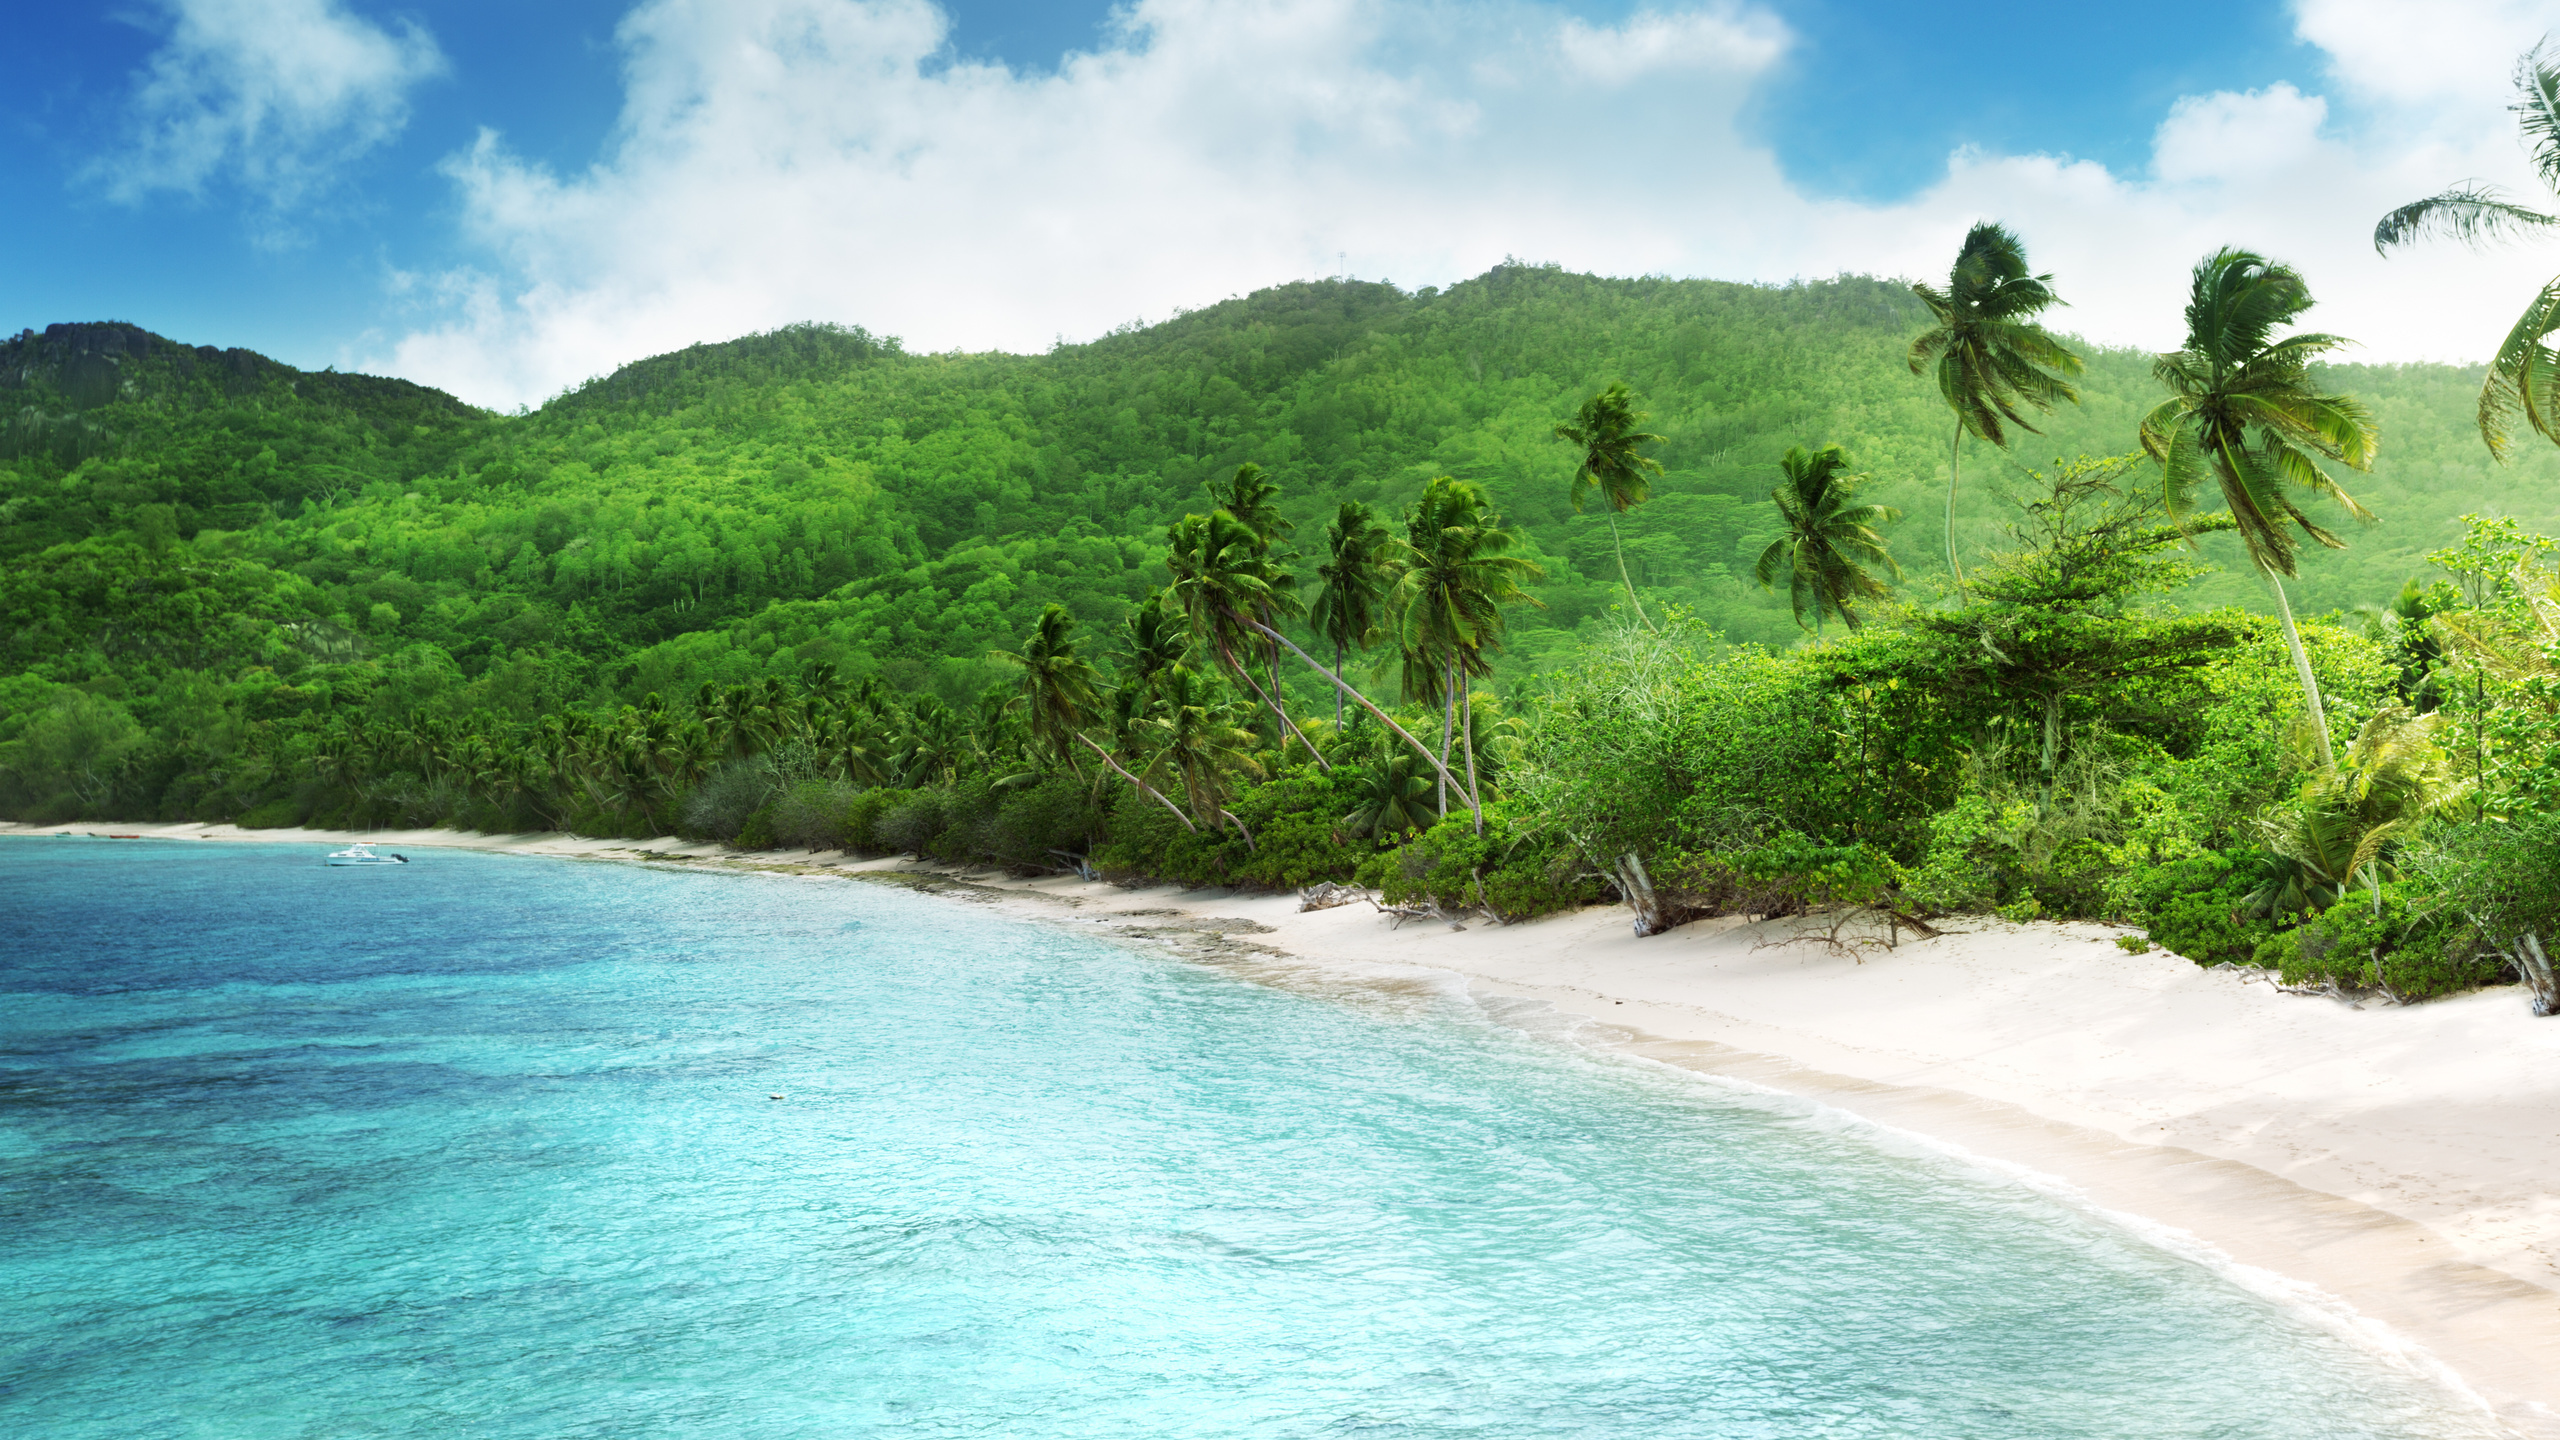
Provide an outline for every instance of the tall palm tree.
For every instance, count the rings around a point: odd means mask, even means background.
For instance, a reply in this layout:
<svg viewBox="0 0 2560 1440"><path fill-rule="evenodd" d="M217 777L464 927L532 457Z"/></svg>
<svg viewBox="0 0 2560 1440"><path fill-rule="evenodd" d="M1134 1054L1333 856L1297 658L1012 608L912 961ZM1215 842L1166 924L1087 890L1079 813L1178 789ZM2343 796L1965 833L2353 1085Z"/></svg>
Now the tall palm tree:
<svg viewBox="0 0 2560 1440"><path fill-rule="evenodd" d="M2560 328L2560 277L2543 286L2512 327L2492 360L2479 397L2476 423L2494 457L2506 459L2514 422L2519 413L2534 430L2560 444L2560 353L2548 341ZM2510 237L2546 233L2560 226L2560 216L2516 204L2486 182L2467 181L2389 212L2376 226L2373 243L2381 254L2436 232L2475 246ZM2512 76L2519 97L2513 105L2537 175L2545 187L2560 197L2560 56L2547 41L2520 57Z"/></svg>
<svg viewBox="0 0 2560 1440"><path fill-rule="evenodd" d="M1394 535L1365 503L1345 500L1326 529L1325 558L1316 571L1320 584L1309 610L1309 621L1318 636L1332 645L1334 669L1340 671L1347 648L1366 649L1376 639L1384 618L1384 600L1395 579L1391 557L1394 547ZM1343 723L1344 699L1337 690L1335 724L1338 731Z"/></svg>
<svg viewBox="0 0 2560 1440"><path fill-rule="evenodd" d="M1466 729L1471 731L1471 703L1466 700L1466 679L1491 673L1485 655L1500 648L1506 630L1503 607L1521 601L1539 604L1522 586L1545 574L1533 561L1509 553L1518 542L1515 533L1503 528L1483 486L1441 475L1432 479L1407 515L1406 566L1391 596L1399 647L1405 658L1407 692L1444 708L1444 722L1440 761L1442 814L1447 812L1448 760L1456 708L1467 706ZM1481 797L1474 779L1474 749L1465 747L1470 777L1465 797L1481 829Z"/></svg>
<svg viewBox="0 0 2560 1440"><path fill-rule="evenodd" d="M1636 452L1641 445L1660 442L1664 437L1637 429L1647 415L1634 409L1634 398L1624 383L1612 383L1581 406L1572 422L1555 426L1554 436L1574 444L1581 453L1570 494L1575 513L1582 513L1588 495L1596 490L1603 502L1621 577L1632 609L1640 621L1652 628L1633 589L1625 563L1617 516L1649 498L1649 476L1664 473L1660 462Z"/></svg>
<svg viewBox="0 0 2560 1440"><path fill-rule="evenodd" d="M2359 519L2372 518L2317 463L2323 457L2363 471L2372 464L2379 437L2369 413L2351 397L2315 393L2307 371L2314 358L2351 343L2334 335L2303 331L2278 340L2273 333L2312 307L2313 299L2298 272L2245 250L2226 248L2206 257L2194 270L2184 348L2156 359L2153 372L2173 393L2141 420L2144 449L2163 465L2163 492L2173 516L2192 512L2197 491L2209 475L2217 485L2251 560L2275 596L2285 639L2304 694L2322 768L2336 764L2322 701L2281 580L2297 574L2296 528L2325 547L2344 548L2345 542L2313 522L2286 493L2290 487L2335 500Z"/></svg>
<svg viewBox="0 0 2560 1440"><path fill-rule="evenodd" d="M1023 716L1032 744L1054 761L1063 761L1079 779L1083 776L1072 751L1076 739L1091 721L1100 703L1098 674L1078 653L1074 619L1064 606L1052 601L1045 606L1031 634L1018 651L997 651L995 657L1022 669L1018 691L1004 703Z"/></svg>
<svg viewBox="0 0 2560 1440"><path fill-rule="evenodd" d="M1828 444L1813 452L1792 446L1780 460L1783 482L1770 493L1786 530L1761 553L1754 571L1760 584L1773 589L1784 574L1795 620L1802 627L1809 609L1818 638L1825 613L1837 614L1853 630L1862 623L1853 602L1885 596L1889 591L1866 567L1882 566L1898 577L1899 571L1876 528L1901 518L1898 509L1856 501L1857 486L1865 477L1845 473L1850 462L1838 444Z"/></svg>
<svg viewBox="0 0 2560 1440"><path fill-rule="evenodd" d="M2021 406L2049 413L2060 400L2078 401L2076 390L2058 376L2082 373L2082 361L2031 318L2061 301L2050 286L2051 275L2030 275L2024 248L2012 231L1985 221L1968 231L1944 290L1919 282L1911 287L1930 310L1937 323L1912 342L1907 359L1912 374L1924 374L1934 365L1939 390L1957 420L1950 446L1950 476L1945 517L1947 561L1961 600L1966 596L1953 524L1963 438L1971 434L2003 448L2008 444L2007 426L2038 434L2020 412Z"/></svg>

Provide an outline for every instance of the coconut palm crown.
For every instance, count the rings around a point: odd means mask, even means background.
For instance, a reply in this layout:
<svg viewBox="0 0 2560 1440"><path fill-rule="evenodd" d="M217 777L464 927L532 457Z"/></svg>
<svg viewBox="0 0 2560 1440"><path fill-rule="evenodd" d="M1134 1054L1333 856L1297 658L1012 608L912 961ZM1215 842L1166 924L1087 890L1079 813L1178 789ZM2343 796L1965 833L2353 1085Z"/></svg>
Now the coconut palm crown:
<svg viewBox="0 0 2560 1440"><path fill-rule="evenodd" d="M1634 408L1634 398L1624 383L1613 383L1582 404L1572 422L1554 427L1555 436L1576 446L1581 453L1569 496L1575 513L1583 512L1587 497L1595 492L1602 498L1622 579L1632 611L1650 627L1628 577L1616 516L1649 498L1649 476L1664 473L1659 461L1637 453L1641 445L1661 442L1664 437L1639 430L1646 415Z"/></svg>
<svg viewBox="0 0 2560 1440"><path fill-rule="evenodd" d="M2560 327L2560 277L2543 286L2513 325L2490 364L2477 404L2477 427L2494 457L2507 459L2515 421L2520 415L2535 431L2560 444L2560 354L2548 341ZM2560 225L2560 216L2520 205L2486 182L2469 180L2389 212L2376 226L2373 239L2378 253L2436 234L2476 246L2504 239L2549 232ZM2518 98L2509 108L2516 114L2537 178L2560 198L2560 57L2546 41L2518 59L2513 78Z"/></svg>
<svg viewBox="0 0 2560 1440"><path fill-rule="evenodd" d="M2031 318L2062 301L2050 286L2051 275L2031 275L2022 242L2002 225L1983 221L1968 231L1944 289L1917 282L1911 287L1929 309L1936 324L1913 341L1906 360L1913 375L1934 372L1939 388L1957 423L1951 443L1945 541L1950 574L1962 592L1963 578L1954 535L1954 509L1962 441L1968 433L2001 448L2008 444L2008 426L2038 434L2021 409L2049 412L2063 401L2078 401L2077 391L2060 376L2082 373L2082 361Z"/></svg>
<svg viewBox="0 0 2560 1440"><path fill-rule="evenodd" d="M1809 611L1818 635L1825 613L1836 614L1853 630L1862 623L1853 603L1883 597L1890 592L1866 567L1879 566L1898 576L1900 571L1875 528L1901 518L1892 507L1857 503L1856 490L1863 477L1846 473L1849 461L1839 445L1831 444L1812 452L1792 446L1780 460L1783 482L1771 492L1786 533L1763 550L1754 570L1760 585L1774 589L1783 575L1796 621L1802 627Z"/></svg>

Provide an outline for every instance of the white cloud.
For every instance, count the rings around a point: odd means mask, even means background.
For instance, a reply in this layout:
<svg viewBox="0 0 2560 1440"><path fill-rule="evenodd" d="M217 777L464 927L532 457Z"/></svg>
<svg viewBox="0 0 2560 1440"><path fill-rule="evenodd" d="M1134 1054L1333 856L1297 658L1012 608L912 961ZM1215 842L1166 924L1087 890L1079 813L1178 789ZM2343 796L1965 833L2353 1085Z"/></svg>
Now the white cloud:
<svg viewBox="0 0 2560 1440"><path fill-rule="evenodd" d="M407 118L407 96L413 85L442 71L443 61L433 39L412 23L391 32L346 12L333 0L172 0L170 33L140 75L131 104L129 144L93 165L89 173L113 198L130 203L157 189L195 192L219 175L228 175L276 209L288 208L326 184L337 167L395 135Z"/></svg>
<svg viewBox="0 0 2560 1440"><path fill-rule="evenodd" d="M627 104L611 151L583 173L559 175L516 158L494 134L448 162L487 271L449 278L440 318L378 354L351 356L495 405L533 399L637 357L795 320L830 319L904 336L913 348L1033 349L1278 281L1348 269L1412 284L1447 282L1516 254L1595 271L1777 280L1849 270L1920 276L1942 271L1967 225L1986 216L2013 224L2074 306L2066 323L2106 343L2174 344L2187 267L2219 244L2249 244L2301 266L2325 303L2318 320L2387 359L2481 355L2560 256L2432 248L2383 261L2370 250L2370 225L2387 208L2471 174L2528 185L2503 104L2515 16L2388 6L2380 0L2301 0L2306 39L2340 30L2331 96L2285 86L2188 98L2162 118L2148 174L2062 158L1958 153L1940 181L1905 202L1874 206L1803 195L1736 118L1791 44L1775 16L1739 3L1640 13L1618 27L1593 27L1537 0L1138 0L1109 44L1041 76L948 60L943 14L924 0L647 0L623 24ZM2394 80L2391 34L2423 37L2424 78Z"/></svg>

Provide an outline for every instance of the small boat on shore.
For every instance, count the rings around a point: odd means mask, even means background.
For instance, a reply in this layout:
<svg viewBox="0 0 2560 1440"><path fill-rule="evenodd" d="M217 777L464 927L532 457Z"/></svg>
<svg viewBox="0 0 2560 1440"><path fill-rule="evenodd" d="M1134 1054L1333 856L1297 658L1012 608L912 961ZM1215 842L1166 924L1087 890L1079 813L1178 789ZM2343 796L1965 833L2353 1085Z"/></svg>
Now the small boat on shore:
<svg viewBox="0 0 2560 1440"><path fill-rule="evenodd" d="M330 866L383 865L407 864L406 857L398 854L377 854L366 843L358 842L346 849L330 853L325 862Z"/></svg>

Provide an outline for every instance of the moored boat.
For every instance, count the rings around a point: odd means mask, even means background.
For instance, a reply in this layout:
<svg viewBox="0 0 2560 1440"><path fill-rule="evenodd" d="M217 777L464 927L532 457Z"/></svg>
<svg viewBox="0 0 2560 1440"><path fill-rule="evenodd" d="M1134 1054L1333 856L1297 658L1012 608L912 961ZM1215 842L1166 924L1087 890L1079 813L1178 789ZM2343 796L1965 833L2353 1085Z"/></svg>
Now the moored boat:
<svg viewBox="0 0 2560 1440"><path fill-rule="evenodd" d="M325 862L331 866L378 865L407 864L406 857L398 854L379 855L363 842L357 842L346 849L330 853Z"/></svg>

